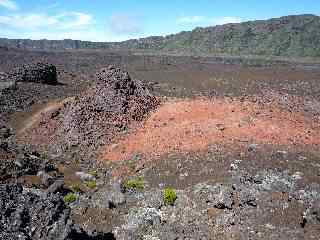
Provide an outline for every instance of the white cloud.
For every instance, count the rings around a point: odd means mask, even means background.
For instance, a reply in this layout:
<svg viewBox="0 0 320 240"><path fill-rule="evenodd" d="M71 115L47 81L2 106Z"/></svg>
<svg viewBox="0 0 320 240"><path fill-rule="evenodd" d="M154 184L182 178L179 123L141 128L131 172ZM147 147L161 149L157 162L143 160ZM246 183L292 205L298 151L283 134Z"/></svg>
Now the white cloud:
<svg viewBox="0 0 320 240"><path fill-rule="evenodd" d="M58 21L58 24L60 28L65 29L75 28L79 28L91 25L94 21L92 16L88 14L77 12L69 12L62 14L55 17Z"/></svg>
<svg viewBox="0 0 320 240"><path fill-rule="evenodd" d="M17 10L18 8L18 6L14 1L10 0L0 0L0 8L1 6L10 10Z"/></svg>
<svg viewBox="0 0 320 240"><path fill-rule="evenodd" d="M45 31L41 31L19 32L12 32L6 37L10 38L14 38L33 39L41 39L56 40L71 39L75 40L94 41L105 41L108 39L108 35L102 32L99 32L95 30L86 29L84 30L72 30L67 32L65 31L55 31L49 32Z"/></svg>
<svg viewBox="0 0 320 240"><path fill-rule="evenodd" d="M29 28L48 27L52 25L58 24L58 20L55 18L40 14L29 14L27 15L22 15L4 16L0 16L0 25L3 25L16 28Z"/></svg>
<svg viewBox="0 0 320 240"><path fill-rule="evenodd" d="M112 33L107 31L99 30L92 28L87 28L85 29L74 29L66 31L60 30L46 31L45 29L41 30L37 30L23 31L8 29L0 29L0 36L13 39L38 39L59 40L68 39L88 41L107 42L120 41L127 40L130 36L120 36L117 34Z"/></svg>
<svg viewBox="0 0 320 240"><path fill-rule="evenodd" d="M203 22L205 19L205 17L203 16L188 16L184 17L178 18L177 22L183 24L185 23L190 24Z"/></svg>
<svg viewBox="0 0 320 240"><path fill-rule="evenodd" d="M130 35L142 32L142 25L138 17L125 14L118 14L111 16L110 23L110 30L115 33L117 34L121 34Z"/></svg>
<svg viewBox="0 0 320 240"><path fill-rule="evenodd" d="M88 14L80 12L68 12L58 13L54 15L50 15L46 13L28 13L24 14L19 12L19 13L0 16L0 37L15 38L45 39L57 40L69 38L74 39L87 40L100 41L105 40L105 34L102 30L100 32L96 30L95 22L92 16Z"/></svg>
<svg viewBox="0 0 320 240"><path fill-rule="evenodd" d="M84 13L74 12L67 12L59 15L51 16L44 14L37 14L33 13L25 14L19 14L4 16L0 16L0 26L2 25L8 27L27 30L29 29L46 28L50 30L52 29L70 29L86 27L93 23L93 19L92 16Z"/></svg>
<svg viewBox="0 0 320 240"><path fill-rule="evenodd" d="M229 23L238 23L242 21L242 19L238 17L232 17L228 16L222 17L216 17L196 16L184 16L177 19L177 23L184 25L199 25L203 26L216 25L221 25Z"/></svg>
<svg viewBox="0 0 320 240"><path fill-rule="evenodd" d="M213 25L221 25L229 23L239 23L243 20L241 18L237 17L222 17L220 18L213 18L209 21L211 21Z"/></svg>

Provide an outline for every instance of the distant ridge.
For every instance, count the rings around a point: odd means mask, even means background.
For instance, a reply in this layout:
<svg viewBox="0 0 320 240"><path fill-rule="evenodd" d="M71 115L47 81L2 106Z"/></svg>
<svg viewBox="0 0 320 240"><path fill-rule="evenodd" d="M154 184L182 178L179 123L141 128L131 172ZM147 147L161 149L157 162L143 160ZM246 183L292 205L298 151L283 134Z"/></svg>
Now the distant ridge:
<svg viewBox="0 0 320 240"><path fill-rule="evenodd" d="M10 39L0 38L0 46L13 48L51 50L74 49L99 49L122 50L138 50L161 51L165 53L194 54L219 54L242 55L260 55L275 56L298 57L320 57L320 17L315 15L308 14L304 15L295 15L265 20L250 21L241 23L220 25L218 26L202 28L196 28L192 31L186 31L170 35L164 37L158 36L130 40L122 42L93 42L67 39L65 40L46 40Z"/></svg>

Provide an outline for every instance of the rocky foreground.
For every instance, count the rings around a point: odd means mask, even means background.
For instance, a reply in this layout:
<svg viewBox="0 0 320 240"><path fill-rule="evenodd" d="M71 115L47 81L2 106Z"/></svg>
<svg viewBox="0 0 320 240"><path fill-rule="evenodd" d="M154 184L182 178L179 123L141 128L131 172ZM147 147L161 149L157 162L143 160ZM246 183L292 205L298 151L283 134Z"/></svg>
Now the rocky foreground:
<svg viewBox="0 0 320 240"><path fill-rule="evenodd" d="M0 164L1 175L0 181L8 184L1 185L1 197L2 217L1 221L2 239L113 239L113 233L98 233L94 230L86 232L74 224L70 214L70 210L62 199L72 191L64 186L63 173L59 172L56 162L50 160L49 156L41 154L33 148L17 144L15 140L15 133L5 124L5 116L15 110L16 98L10 96L15 95L15 88L7 83L32 82L47 84L57 84L56 72L55 67L42 64L24 66L14 71L14 73L2 74L3 98L7 99L8 103L2 105L3 117L1 128L1 148L0 154L2 158ZM142 120L143 116L155 107L159 102L141 82L132 80L127 73L113 67L101 70L97 77L96 85L80 96L74 101L57 110L50 114L50 120L58 119L56 125L58 126L54 136L55 144L59 144L65 152L72 146L86 147L94 150L106 140L97 135L96 131L105 132L110 141L111 136L123 129L132 121ZM26 176L34 176L40 179L39 188L27 188L17 181ZM85 175L84 179L93 179L92 175L79 172L79 176ZM50 137L45 134L45 138Z"/></svg>
<svg viewBox="0 0 320 240"><path fill-rule="evenodd" d="M143 154L138 152L126 159L117 159L112 162L100 162L97 152L104 146L116 149L120 146L112 142L120 135L124 138L132 125L139 125L160 103L145 84L133 79L125 72L112 66L99 71L93 85L84 92L42 115L17 141L16 134L8 124L6 116L25 103L24 98L17 97L15 87L5 87L0 96L7 101L0 105L2 113L0 131L0 239L59 239L191 239L318 239L320 232L320 167L317 146L292 144L280 145L255 144L247 140L238 149L230 147L232 142L227 146L211 144L204 153L175 153L155 158L146 158ZM228 125L219 125L217 130L220 136ZM46 77L42 76L38 84L47 84ZM316 131L318 122L314 122L310 131ZM1 74L3 81L9 81L5 74ZM41 73L42 66L38 65Z"/></svg>

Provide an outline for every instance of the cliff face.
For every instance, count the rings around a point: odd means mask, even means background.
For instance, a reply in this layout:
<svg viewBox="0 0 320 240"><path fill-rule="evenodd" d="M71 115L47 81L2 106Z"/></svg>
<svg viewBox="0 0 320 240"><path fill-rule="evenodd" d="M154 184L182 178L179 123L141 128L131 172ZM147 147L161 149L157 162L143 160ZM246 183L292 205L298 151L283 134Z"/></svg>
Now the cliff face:
<svg viewBox="0 0 320 240"><path fill-rule="evenodd" d="M74 40L26 40L0 39L0 46L29 49L55 50L60 49L107 49L116 50L120 49L127 50L150 50L193 54L212 54L216 53L221 54L230 54L237 55L241 54L250 55L267 55L282 56L305 57L307 56L314 57L320 56L320 17L313 15L297 15L265 20L253 21L235 24L229 24L218 26L203 28L197 28L192 31L188 31L166 36L167 37L156 36L119 42L93 42Z"/></svg>

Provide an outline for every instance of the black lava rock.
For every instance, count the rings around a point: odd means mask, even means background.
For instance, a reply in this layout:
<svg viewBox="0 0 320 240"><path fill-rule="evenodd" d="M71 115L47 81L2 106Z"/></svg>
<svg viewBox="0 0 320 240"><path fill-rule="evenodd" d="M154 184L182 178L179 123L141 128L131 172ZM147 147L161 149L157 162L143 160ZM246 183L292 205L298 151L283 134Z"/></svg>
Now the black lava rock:
<svg viewBox="0 0 320 240"><path fill-rule="evenodd" d="M12 185L4 184L0 186L0 239L5 240L69 240L82 239L86 240L103 239L115 239L112 233L95 233L89 234L74 224L70 216L70 210L65 204L60 194L43 194L40 190L34 191L25 191L21 185Z"/></svg>
<svg viewBox="0 0 320 240"><path fill-rule="evenodd" d="M10 73L12 79L16 79L19 82L27 82L42 83L47 84L54 85L58 84L56 67L54 65L45 63L39 63L35 64L32 64L24 65L21 67L16 69L14 72Z"/></svg>

